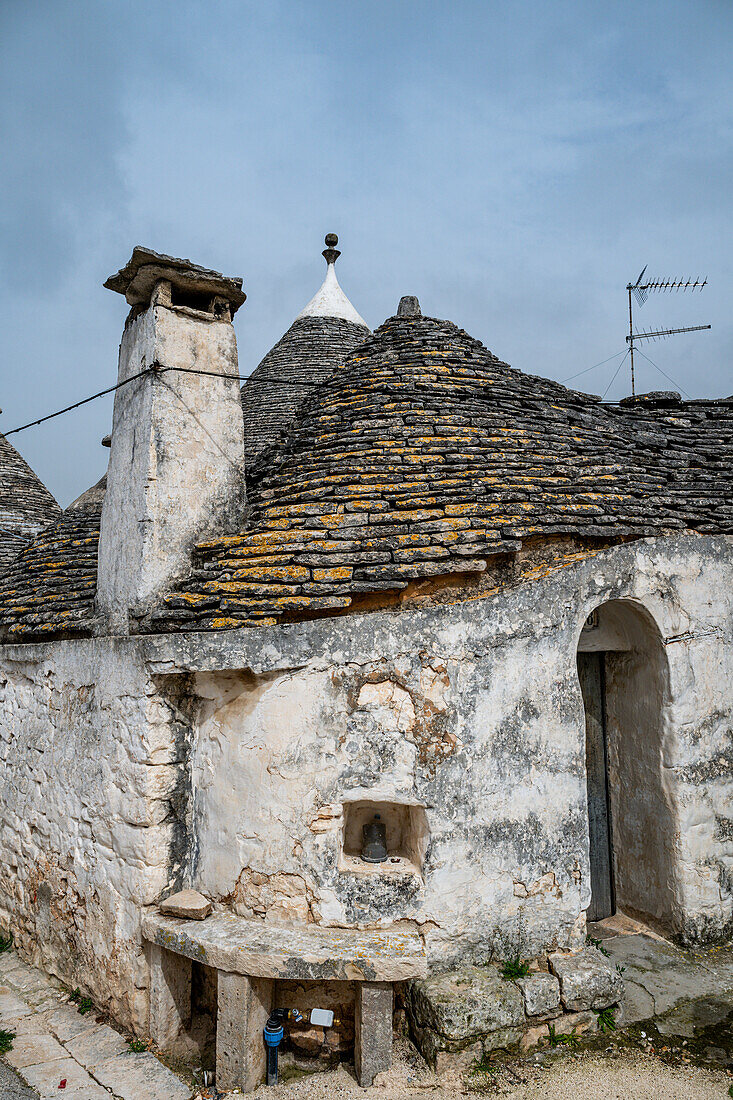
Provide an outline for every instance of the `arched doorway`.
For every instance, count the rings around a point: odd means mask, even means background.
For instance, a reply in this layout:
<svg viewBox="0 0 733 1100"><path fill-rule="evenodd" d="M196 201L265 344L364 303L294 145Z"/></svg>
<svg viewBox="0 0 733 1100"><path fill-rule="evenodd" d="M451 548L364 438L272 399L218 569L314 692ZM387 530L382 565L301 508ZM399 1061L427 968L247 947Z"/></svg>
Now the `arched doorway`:
<svg viewBox="0 0 733 1100"><path fill-rule="evenodd" d="M599 920L618 910L669 926L673 919L675 827L673 809L665 782L663 754L664 719L668 693L668 667L663 643L655 622L644 608L627 600L614 600L599 606L585 622L578 644L578 671L585 712L586 746L586 777L590 855L591 896L587 920Z"/></svg>

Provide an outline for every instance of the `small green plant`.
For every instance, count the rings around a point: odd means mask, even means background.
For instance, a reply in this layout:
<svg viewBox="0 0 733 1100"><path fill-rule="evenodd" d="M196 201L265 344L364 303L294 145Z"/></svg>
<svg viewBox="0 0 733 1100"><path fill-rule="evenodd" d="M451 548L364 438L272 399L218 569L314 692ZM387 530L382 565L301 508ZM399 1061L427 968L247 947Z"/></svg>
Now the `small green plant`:
<svg viewBox="0 0 733 1100"><path fill-rule="evenodd" d="M557 1034L554 1026L550 1023L548 1026L550 1046L554 1048L561 1045L567 1046L571 1049L577 1049L579 1042L577 1035L573 1033L565 1033Z"/></svg>
<svg viewBox="0 0 733 1100"><path fill-rule="evenodd" d="M3 1055L9 1052L12 1048L14 1038L16 1037L16 1033L8 1030L0 1029L0 1055Z"/></svg>
<svg viewBox="0 0 733 1100"><path fill-rule="evenodd" d="M501 975L504 980L513 980L526 977L529 973L529 964L521 960L518 955L513 958L505 961L501 970Z"/></svg>
<svg viewBox="0 0 733 1100"><path fill-rule="evenodd" d="M70 1000L77 1004L78 1011L82 1015L89 1013L93 1007L93 1002L91 998L86 996L82 996L79 988L77 986L70 995Z"/></svg>
<svg viewBox="0 0 733 1100"><path fill-rule="evenodd" d="M476 1057L469 1068L469 1075L480 1080L485 1084L491 1083L496 1086L496 1076L498 1071L497 1067L490 1062L485 1054L480 1059Z"/></svg>
<svg viewBox="0 0 733 1100"><path fill-rule="evenodd" d="M148 1048L146 1043L142 1040L138 1039L133 1039L129 1041L129 1046L132 1051L136 1053L141 1053L145 1052Z"/></svg>
<svg viewBox="0 0 733 1100"><path fill-rule="evenodd" d="M728 1095L733 1098L733 1085L730 1085L728 1091Z"/></svg>
<svg viewBox="0 0 733 1100"><path fill-rule="evenodd" d="M597 1013L597 1017L599 1029L604 1033L615 1031L617 1027L614 1010L613 1008L607 1007Z"/></svg>
<svg viewBox="0 0 733 1100"><path fill-rule="evenodd" d="M11 949L13 942L13 936L12 932L6 937L0 933L0 954L6 953Z"/></svg>
<svg viewBox="0 0 733 1100"><path fill-rule="evenodd" d="M600 953L606 957L610 957L610 953L608 951L603 945L602 940L594 938L590 936L587 936L587 944L596 948Z"/></svg>
<svg viewBox="0 0 733 1100"><path fill-rule="evenodd" d="M623 975L625 973L626 967L623 966L616 962L615 967L615 968L619 975Z"/></svg>

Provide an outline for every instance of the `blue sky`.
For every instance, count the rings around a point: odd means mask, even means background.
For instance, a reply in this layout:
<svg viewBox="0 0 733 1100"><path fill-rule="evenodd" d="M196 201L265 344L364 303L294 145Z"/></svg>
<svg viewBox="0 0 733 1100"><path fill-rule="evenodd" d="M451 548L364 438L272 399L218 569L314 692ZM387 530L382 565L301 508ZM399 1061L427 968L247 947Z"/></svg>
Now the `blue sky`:
<svg viewBox="0 0 733 1100"><path fill-rule="evenodd" d="M366 0L146 2L4 0L0 8L0 326L2 431L113 384L126 303L100 286L139 243L244 277L248 300L236 318L241 373L249 373L320 285L322 237L329 230L340 234L340 283L372 328L394 312L401 294L418 294L425 313L453 320L522 371L563 379L625 348L627 284L647 262L651 275L707 275L711 284L702 295L652 297L637 317L641 326L712 323L713 330L649 345L645 351L693 397L733 393L733 249L733 7L729 0L588 3L478 0ZM111 398L10 438L64 505L103 474L108 453L98 443L111 424ZM602 394L614 373L612 363L574 382ZM640 357L639 389L669 388L670 384ZM607 393L610 400L629 392L626 368Z"/></svg>

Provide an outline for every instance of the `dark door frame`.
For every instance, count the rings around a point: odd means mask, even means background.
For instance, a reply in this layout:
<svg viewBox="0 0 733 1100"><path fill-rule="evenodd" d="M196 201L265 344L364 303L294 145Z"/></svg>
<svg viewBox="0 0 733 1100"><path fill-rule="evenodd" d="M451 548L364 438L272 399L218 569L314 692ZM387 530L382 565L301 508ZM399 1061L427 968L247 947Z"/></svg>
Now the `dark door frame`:
<svg viewBox="0 0 733 1100"><path fill-rule="evenodd" d="M588 921L599 920L616 912L613 848L613 829L609 785L606 709L606 684L605 651L577 653L579 677L584 706L585 730L586 794L587 799L591 880L591 899L587 912Z"/></svg>

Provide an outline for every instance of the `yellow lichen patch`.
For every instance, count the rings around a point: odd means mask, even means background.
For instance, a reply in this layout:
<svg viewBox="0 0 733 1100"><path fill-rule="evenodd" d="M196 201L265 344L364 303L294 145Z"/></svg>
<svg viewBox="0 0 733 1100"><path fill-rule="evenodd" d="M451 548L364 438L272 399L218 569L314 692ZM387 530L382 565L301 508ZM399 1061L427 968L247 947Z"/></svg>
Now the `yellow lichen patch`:
<svg viewBox="0 0 733 1100"><path fill-rule="evenodd" d="M184 592L177 592L174 597L168 597L167 601L173 598L182 600L190 606L195 607L210 598L204 594Z"/></svg>
<svg viewBox="0 0 733 1100"><path fill-rule="evenodd" d="M303 566L293 565L284 565L280 566L267 566L260 568L238 568L232 572L232 579L238 582L252 581L260 583L270 581L292 582L305 580L309 578L309 570Z"/></svg>
<svg viewBox="0 0 733 1100"><path fill-rule="evenodd" d="M350 580L354 570L350 567L340 566L339 567L319 568L314 568L312 571L314 581L331 581Z"/></svg>

